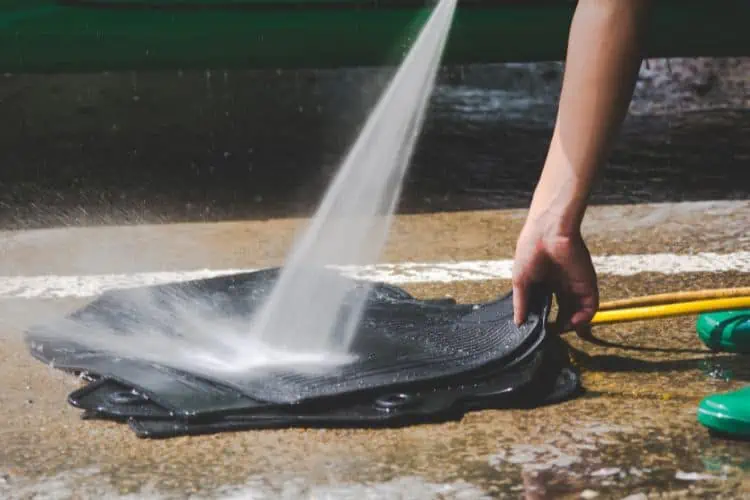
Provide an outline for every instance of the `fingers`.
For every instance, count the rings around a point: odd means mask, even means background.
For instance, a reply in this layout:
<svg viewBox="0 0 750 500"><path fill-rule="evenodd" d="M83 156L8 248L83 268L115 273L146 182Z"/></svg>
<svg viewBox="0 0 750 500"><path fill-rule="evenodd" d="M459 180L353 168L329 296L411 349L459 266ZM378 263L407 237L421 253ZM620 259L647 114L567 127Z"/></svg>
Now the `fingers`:
<svg viewBox="0 0 750 500"><path fill-rule="evenodd" d="M528 255L524 255L517 250L514 259L512 278L513 319L516 326L521 326L526 320L528 313L528 304L529 284L530 279L528 270L530 266L528 260L531 260Z"/></svg>
<svg viewBox="0 0 750 500"><path fill-rule="evenodd" d="M529 306L528 303L532 286L536 283L544 282L548 270L548 266L545 260L545 256L541 254L537 248L528 248L522 245L518 246L514 260L512 279L512 284L514 319L514 323L518 326L522 325L527 319Z"/></svg>
<svg viewBox="0 0 750 500"><path fill-rule="evenodd" d="M580 298L577 310L570 318L570 327L574 329L578 332L581 332L590 327L590 324L598 309L599 305L599 299L598 290L595 288L592 293L586 295Z"/></svg>
<svg viewBox="0 0 750 500"><path fill-rule="evenodd" d="M595 277L577 290L575 290L569 286L567 281L562 282L567 284L554 292L558 303L558 311L556 322L561 332L565 332L573 330L580 332L589 327L591 322L599 307L598 287Z"/></svg>
<svg viewBox="0 0 750 500"><path fill-rule="evenodd" d="M538 256L533 254L525 261L517 260L515 264L512 279L513 306L514 314L514 322L517 326L521 326L527 319L529 306L528 303L532 285L539 281L544 281L544 266Z"/></svg>
<svg viewBox="0 0 750 500"><path fill-rule="evenodd" d="M512 285L513 289L513 310L514 322L518 327L526 321L529 311L529 302L533 284L543 284L554 293L557 298L559 308L557 324L564 331L574 328L579 328L590 323L598 308L598 289L596 275L588 249L580 236L546 238L532 230L528 234L524 228L517 244L514 261Z"/></svg>
<svg viewBox="0 0 750 500"><path fill-rule="evenodd" d="M556 297L558 305L558 311L556 321L557 327L560 333L566 332L572 328L571 320L576 310L576 305L574 300L569 294L563 293L556 293Z"/></svg>
<svg viewBox="0 0 750 500"><path fill-rule="evenodd" d="M528 314L528 309L526 289L515 286L513 288L513 321L517 326L521 326L526 321L526 317Z"/></svg>
<svg viewBox="0 0 750 500"><path fill-rule="evenodd" d="M599 308L599 295L597 279L589 251L584 242L580 241L577 245L576 250L568 262L564 262L560 266L561 273L559 278L562 290L558 297L558 302L560 306L560 312L558 316L558 321L565 331L573 330L580 332L589 327L591 321Z"/></svg>
<svg viewBox="0 0 750 500"><path fill-rule="evenodd" d="M527 294L528 290L525 284L521 282L517 283L514 282L512 291L513 295L513 304L514 322L517 326L521 326L526 320L528 312L528 296Z"/></svg>
<svg viewBox="0 0 750 500"><path fill-rule="evenodd" d="M587 328L590 324L596 312L596 309L587 306L580 309L575 313L571 317L569 321L569 327L576 330L583 329Z"/></svg>

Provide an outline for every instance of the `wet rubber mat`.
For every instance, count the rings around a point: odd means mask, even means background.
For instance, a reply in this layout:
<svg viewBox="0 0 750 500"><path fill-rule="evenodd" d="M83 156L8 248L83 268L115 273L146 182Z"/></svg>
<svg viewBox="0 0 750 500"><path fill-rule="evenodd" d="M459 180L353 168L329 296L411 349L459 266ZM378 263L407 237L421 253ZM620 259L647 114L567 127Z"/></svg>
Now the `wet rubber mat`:
<svg viewBox="0 0 750 500"><path fill-rule="evenodd" d="M580 389L579 377L569 366L564 341L545 332L551 299L543 293L535 294L528 322L519 328L512 323L512 296L482 304L458 304L451 300L419 301L402 289L384 284L353 283L352 297L366 293L365 310L350 350L355 358L350 362L313 373L282 366L256 373L225 373L222 377L209 373L193 373L135 356L117 356L100 347L109 339L122 340L122 336L150 334L180 341L180 322L165 321L181 307L211 311L220 318L237 320L237 324L249 324L251 316L270 291L278 275L278 268L238 275L105 293L92 303L58 322L39 326L26 333L31 355L62 370L85 373L93 382L69 395L69 403L83 410L86 417L128 421L138 436L160 437L232 430L293 426L356 426L401 425L413 422L454 418L470 410L489 407L535 406L565 399ZM75 341L63 340L61 333L77 326L81 331ZM330 270L318 275L321 280L349 279ZM205 331L205 342L218 332Z"/></svg>
<svg viewBox="0 0 750 500"><path fill-rule="evenodd" d="M460 419L468 411L495 408L511 408L534 407L564 401L581 390L577 373L567 366L566 350L561 339L555 338L549 340L542 351L537 352L522 366L477 382L406 392L389 392L316 400L300 405L266 405L251 401L242 411L226 410L212 414L181 419L175 418L172 412L126 386L108 379L101 379L73 392L68 399L72 405L85 410L84 418L126 421L138 437L161 438L231 431L291 427L391 427Z"/></svg>

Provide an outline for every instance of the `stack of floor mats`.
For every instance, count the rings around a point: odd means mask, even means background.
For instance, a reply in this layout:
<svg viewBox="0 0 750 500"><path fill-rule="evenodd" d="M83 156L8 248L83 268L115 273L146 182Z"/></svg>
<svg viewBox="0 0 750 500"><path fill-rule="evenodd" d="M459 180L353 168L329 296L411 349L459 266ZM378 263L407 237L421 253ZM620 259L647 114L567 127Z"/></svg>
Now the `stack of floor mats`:
<svg viewBox="0 0 750 500"><path fill-rule="evenodd" d="M368 427L395 426L460 419L466 412L479 409L533 407L564 401L581 391L579 376L570 365L565 342L557 336L546 333L551 297L541 292L534 297L528 322L517 328L512 321L512 297L508 295L496 301L480 304L459 304L452 300L419 301L403 290L393 286L355 281L352 294L365 293L365 309L350 350L353 361L319 372L302 372L282 365L253 375L229 372L222 377L193 373L134 355L115 354L106 349L109 340L122 342L122 336L160 335L180 341L178 328L163 319L178 307L212 308L225 317L250 321L253 311L261 305L278 276L278 268L187 282L108 292L66 318L28 330L26 340L32 356L61 370L80 374L90 383L68 395L68 403L83 410L84 418L126 421L137 436L154 438L255 429L290 427ZM323 271L320 279L350 279L331 271ZM71 326L80 325L80 334L70 337ZM140 307L144 294L148 294L150 307ZM222 330L205 331L207 341Z"/></svg>

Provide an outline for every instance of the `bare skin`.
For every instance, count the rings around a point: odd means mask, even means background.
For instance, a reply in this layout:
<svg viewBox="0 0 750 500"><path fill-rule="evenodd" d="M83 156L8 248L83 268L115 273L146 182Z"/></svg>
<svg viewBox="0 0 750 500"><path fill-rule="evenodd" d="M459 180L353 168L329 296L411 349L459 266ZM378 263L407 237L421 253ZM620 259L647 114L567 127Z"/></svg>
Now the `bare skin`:
<svg viewBox="0 0 750 500"><path fill-rule="evenodd" d="M559 306L558 325L565 329L585 330L598 309L599 299L597 279L590 255L581 234L581 225L596 174L604 163L627 112L642 59L641 48L645 22L650 4L650 0L579 0L570 29L564 78L555 128L542 173L534 193L527 219L517 242L513 272L514 320L519 325L525 321L528 313L528 294L532 284L541 283L551 286Z"/></svg>

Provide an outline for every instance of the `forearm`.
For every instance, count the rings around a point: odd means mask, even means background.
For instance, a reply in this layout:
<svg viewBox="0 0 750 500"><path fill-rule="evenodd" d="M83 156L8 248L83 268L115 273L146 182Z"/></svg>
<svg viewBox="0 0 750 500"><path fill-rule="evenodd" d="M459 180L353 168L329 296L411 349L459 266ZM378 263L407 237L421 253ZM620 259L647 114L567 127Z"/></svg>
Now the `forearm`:
<svg viewBox="0 0 750 500"><path fill-rule="evenodd" d="M604 162L629 106L641 61L641 38L649 0L580 0L572 21L567 51L565 71L556 124L543 171L534 194L530 214L531 218L544 217L558 226L554 230L564 233L577 231L583 218L591 189L598 169Z"/></svg>

